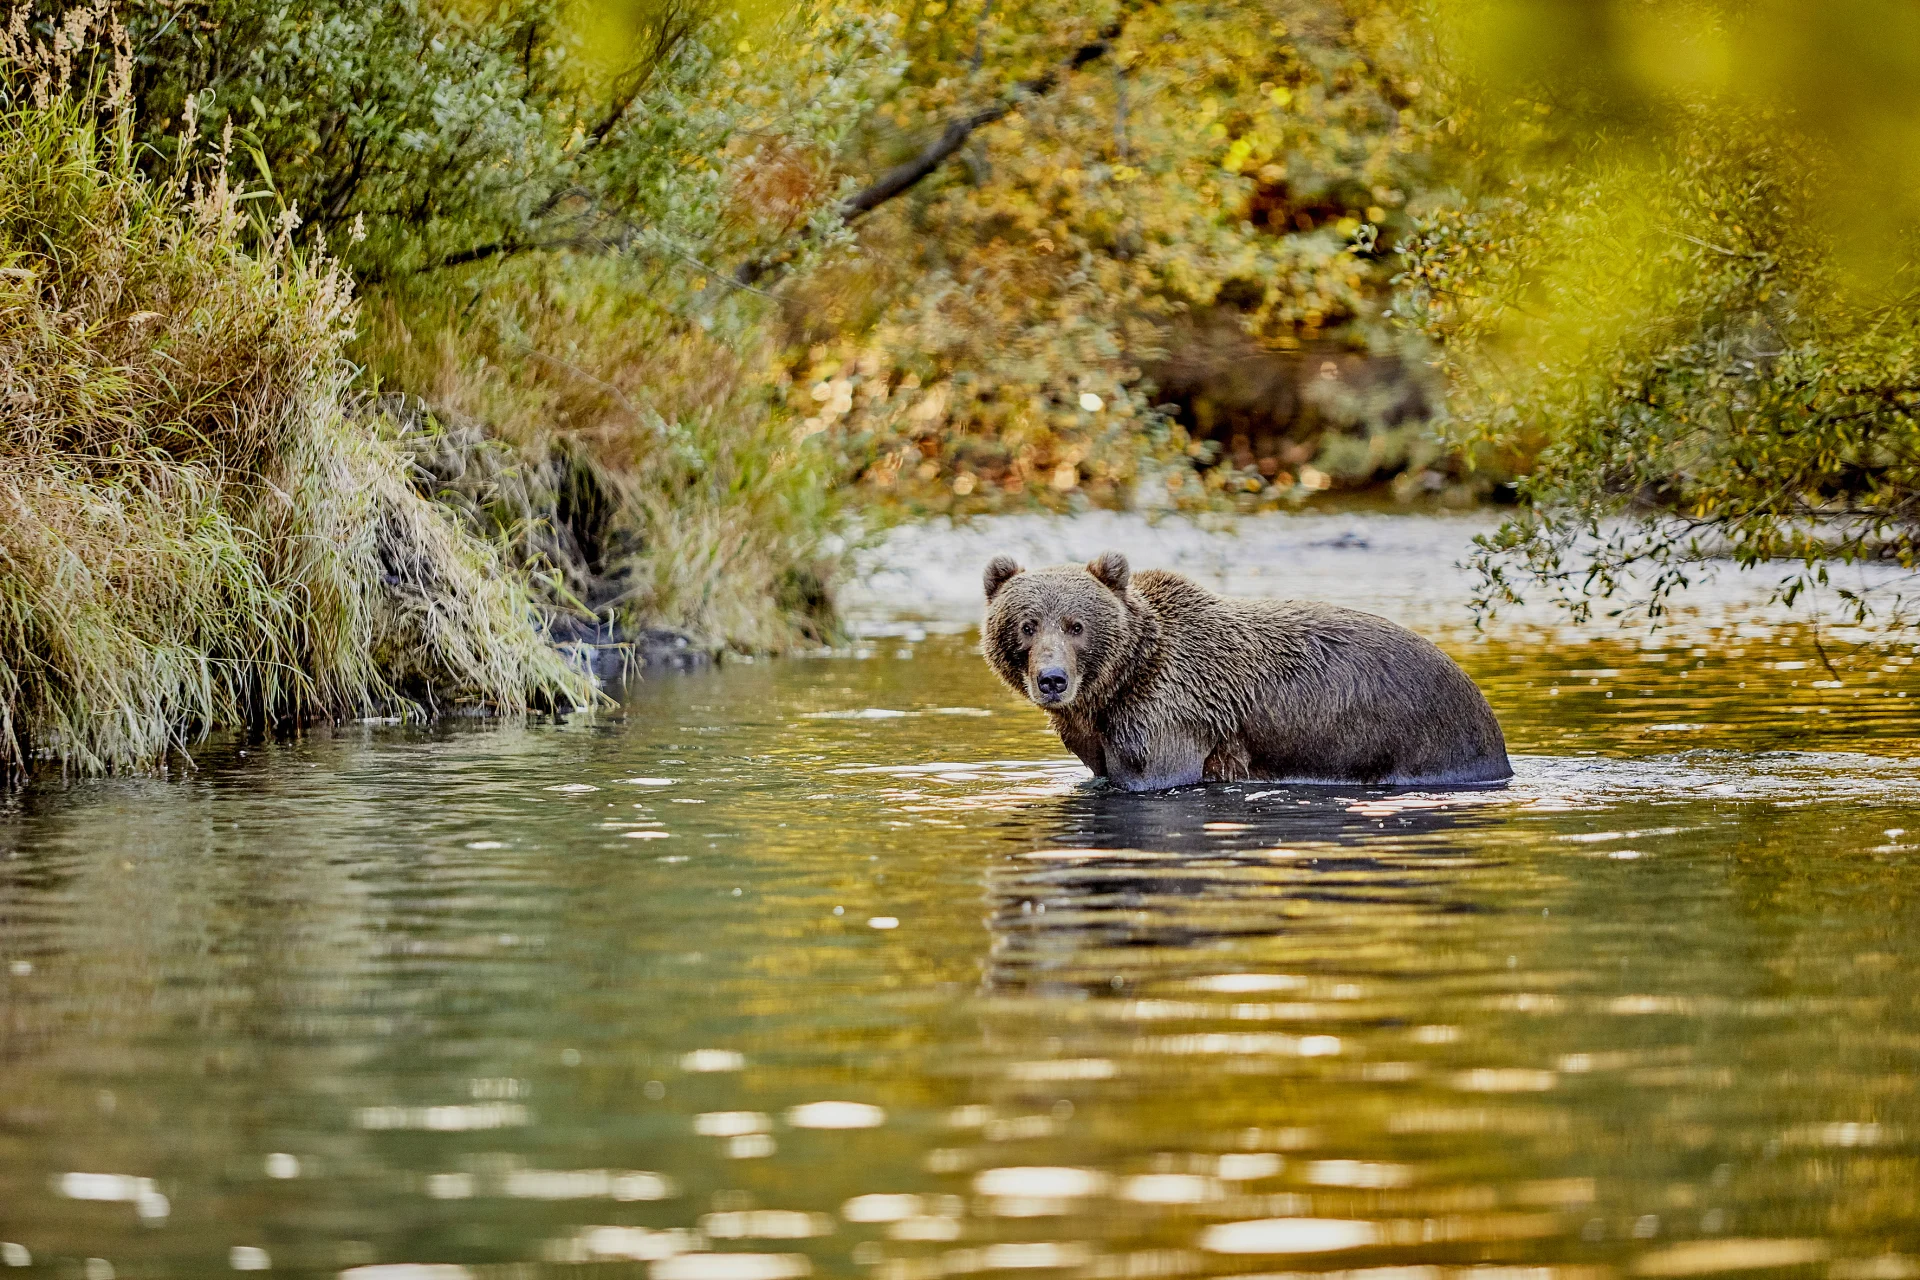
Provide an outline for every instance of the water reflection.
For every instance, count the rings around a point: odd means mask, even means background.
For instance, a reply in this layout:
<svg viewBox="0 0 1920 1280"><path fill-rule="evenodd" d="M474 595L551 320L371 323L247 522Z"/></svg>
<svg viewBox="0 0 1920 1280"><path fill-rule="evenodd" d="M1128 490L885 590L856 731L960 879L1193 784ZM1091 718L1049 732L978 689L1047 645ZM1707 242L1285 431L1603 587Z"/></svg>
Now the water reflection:
<svg viewBox="0 0 1920 1280"><path fill-rule="evenodd" d="M622 714L559 726L355 729L210 753L190 780L116 780L31 796L0 821L0 1262L75 1274L194 1278L238 1269L368 1280L598 1274L689 1280L862 1276L899 1280L1006 1272L1121 1278L1260 1274L1439 1280L1770 1273L1848 1280L1918 1276L1915 959L1916 745L1885 681L1814 689L1800 669L1677 650L1458 647L1507 720L1520 774L1505 792L1430 794L1248 784L1138 797L1097 787L958 640L932 636L875 656L741 666L637 687Z"/></svg>

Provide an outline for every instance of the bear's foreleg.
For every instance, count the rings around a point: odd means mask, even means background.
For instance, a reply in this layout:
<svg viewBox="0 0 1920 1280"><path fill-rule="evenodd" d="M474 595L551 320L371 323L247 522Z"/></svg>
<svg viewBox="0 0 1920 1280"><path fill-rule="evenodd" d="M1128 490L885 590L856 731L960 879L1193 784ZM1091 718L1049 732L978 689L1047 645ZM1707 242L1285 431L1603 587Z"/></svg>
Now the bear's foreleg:
<svg viewBox="0 0 1920 1280"><path fill-rule="evenodd" d="M1203 766L1203 778L1209 782L1232 782L1249 780L1253 775L1249 749L1244 740L1234 737L1221 742L1207 757Z"/></svg>
<svg viewBox="0 0 1920 1280"><path fill-rule="evenodd" d="M1064 745L1097 777L1106 776L1107 772L1101 737L1092 727L1075 719L1064 716L1056 715L1051 717Z"/></svg>
<svg viewBox="0 0 1920 1280"><path fill-rule="evenodd" d="M1103 744L1107 776L1116 784L1129 791L1152 791L1196 784L1204 780L1209 747L1182 732L1163 729L1139 735L1123 734L1111 737Z"/></svg>

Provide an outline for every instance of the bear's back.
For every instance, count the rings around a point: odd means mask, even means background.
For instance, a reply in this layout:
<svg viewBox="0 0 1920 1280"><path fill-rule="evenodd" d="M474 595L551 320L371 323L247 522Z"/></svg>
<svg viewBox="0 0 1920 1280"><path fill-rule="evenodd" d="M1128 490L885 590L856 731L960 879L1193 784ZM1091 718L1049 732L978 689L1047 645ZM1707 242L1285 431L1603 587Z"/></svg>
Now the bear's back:
<svg viewBox="0 0 1920 1280"><path fill-rule="evenodd" d="M1135 588L1161 625L1161 656L1150 700L1166 700L1168 713L1188 715L1218 727L1236 724L1263 776L1368 777L1382 781L1487 780L1509 776L1502 733L1480 690L1443 651L1423 637L1379 616L1317 601L1220 597L1178 574L1150 570L1134 576Z"/></svg>

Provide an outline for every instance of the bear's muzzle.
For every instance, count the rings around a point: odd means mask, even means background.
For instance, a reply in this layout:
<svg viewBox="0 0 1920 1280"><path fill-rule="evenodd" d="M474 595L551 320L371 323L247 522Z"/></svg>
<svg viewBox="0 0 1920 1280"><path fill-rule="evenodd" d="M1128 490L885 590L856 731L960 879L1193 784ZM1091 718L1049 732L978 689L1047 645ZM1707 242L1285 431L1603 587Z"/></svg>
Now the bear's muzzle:
<svg viewBox="0 0 1920 1280"><path fill-rule="evenodd" d="M1026 684L1029 698L1039 706L1060 709L1070 703L1077 692L1078 682L1072 647L1054 627L1048 627L1029 653Z"/></svg>

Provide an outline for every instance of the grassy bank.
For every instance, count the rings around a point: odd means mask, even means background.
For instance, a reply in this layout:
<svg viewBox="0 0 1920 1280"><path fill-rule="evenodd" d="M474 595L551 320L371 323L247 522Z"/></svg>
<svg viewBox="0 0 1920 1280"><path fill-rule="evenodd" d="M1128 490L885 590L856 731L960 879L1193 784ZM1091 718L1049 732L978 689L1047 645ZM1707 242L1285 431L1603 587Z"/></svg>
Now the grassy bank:
<svg viewBox="0 0 1920 1280"><path fill-rule="evenodd" d="M620 259L570 256L525 260L460 283L436 278L429 287L391 288L373 298L355 353L423 429L433 493L539 577L545 599L568 627L596 627L602 635L631 636L656 626L683 630L707 644L756 653L819 644L834 631L829 588L838 571L844 507L821 449L803 439L775 373L775 349L756 314L763 299L713 297L679 311L658 305L646 271Z"/></svg>
<svg viewBox="0 0 1920 1280"><path fill-rule="evenodd" d="M410 461L388 423L350 409L342 351L353 318L350 281L333 261L292 247L292 220L261 226L219 162L159 180L136 167L133 122L118 99L62 92L58 50L15 42L0 125L0 612L0 770L15 776L37 765L85 772L155 767L209 728L334 716L417 714L463 704L506 713L586 701L591 691L544 640L526 584L493 547L412 486Z"/></svg>

